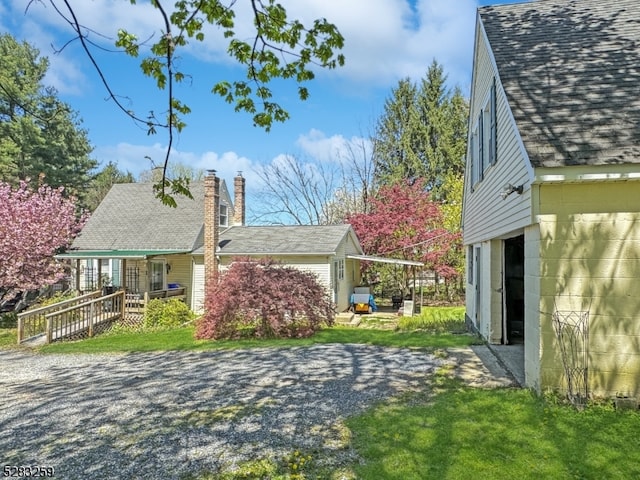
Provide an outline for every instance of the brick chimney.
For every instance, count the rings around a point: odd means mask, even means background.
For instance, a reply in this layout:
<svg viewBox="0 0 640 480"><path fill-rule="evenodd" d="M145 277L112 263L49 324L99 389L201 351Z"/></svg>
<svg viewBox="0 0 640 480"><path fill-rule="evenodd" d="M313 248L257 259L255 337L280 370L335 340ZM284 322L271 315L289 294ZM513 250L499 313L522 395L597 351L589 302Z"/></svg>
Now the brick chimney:
<svg viewBox="0 0 640 480"><path fill-rule="evenodd" d="M234 179L234 208L233 225L237 226L241 226L245 224L245 180L242 176L242 172L239 171Z"/></svg>
<svg viewBox="0 0 640 480"><path fill-rule="evenodd" d="M215 170L208 170L204 180L205 186L204 200L205 204L204 233L204 257L205 279L205 295L211 285L217 283L218 275L218 260L216 254L217 247L219 242L219 202L220 180L215 174Z"/></svg>

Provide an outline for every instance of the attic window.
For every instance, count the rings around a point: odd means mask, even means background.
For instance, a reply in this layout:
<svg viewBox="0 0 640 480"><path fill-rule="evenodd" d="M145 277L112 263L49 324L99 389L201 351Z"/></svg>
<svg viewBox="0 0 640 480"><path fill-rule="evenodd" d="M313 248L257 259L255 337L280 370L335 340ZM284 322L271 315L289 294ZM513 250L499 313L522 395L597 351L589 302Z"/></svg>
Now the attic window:
<svg viewBox="0 0 640 480"><path fill-rule="evenodd" d="M222 226L228 226L228 209L227 205L220 204L219 219L219 225Z"/></svg>

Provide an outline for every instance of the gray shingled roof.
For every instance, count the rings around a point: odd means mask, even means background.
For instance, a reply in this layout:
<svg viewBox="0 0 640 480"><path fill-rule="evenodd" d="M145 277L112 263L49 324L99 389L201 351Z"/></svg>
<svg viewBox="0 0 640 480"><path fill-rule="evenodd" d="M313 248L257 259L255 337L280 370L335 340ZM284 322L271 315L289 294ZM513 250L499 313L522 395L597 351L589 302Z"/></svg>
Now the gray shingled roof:
<svg viewBox="0 0 640 480"><path fill-rule="evenodd" d="M78 237L74 240L71 250L182 250L189 251L196 247L196 243L204 222L204 184L199 182L189 185L194 200L181 197L177 198L178 207L174 208L163 205L154 195L151 183L115 184L94 212Z"/></svg>
<svg viewBox="0 0 640 480"><path fill-rule="evenodd" d="M220 249L219 254L225 256L264 255L310 255L315 254L330 255L336 252L340 244L351 228L350 225L303 226L235 226L221 232L219 241ZM200 250L193 253L202 253Z"/></svg>
<svg viewBox="0 0 640 480"><path fill-rule="evenodd" d="M151 184L135 183L114 185L86 224L81 233L74 241L70 250L142 250L174 250L191 251L195 254L203 254L204 194L204 184L199 182L189 185L194 200L179 197L177 209L165 206L154 196ZM333 225L329 226L257 226L231 227L220 232L221 255L234 255L333 254L350 229L350 225Z"/></svg>
<svg viewBox="0 0 640 480"><path fill-rule="evenodd" d="M628 163L640 163L640 0L539 0L534 2L480 8L479 13L496 60L500 78L533 166L594 165Z"/></svg>

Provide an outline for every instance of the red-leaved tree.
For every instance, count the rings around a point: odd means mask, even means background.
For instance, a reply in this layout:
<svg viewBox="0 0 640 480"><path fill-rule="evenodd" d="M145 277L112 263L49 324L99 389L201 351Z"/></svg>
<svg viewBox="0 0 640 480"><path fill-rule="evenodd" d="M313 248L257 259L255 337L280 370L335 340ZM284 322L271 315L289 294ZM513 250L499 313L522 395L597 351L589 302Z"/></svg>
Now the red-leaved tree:
<svg viewBox="0 0 640 480"><path fill-rule="evenodd" d="M248 258L235 258L229 269L220 275L218 283L212 285L206 293L205 312L196 325L196 339L229 339L246 337L269 338L292 337L308 337L325 325L329 326L333 324L335 311L327 290L320 284L316 275L283 265L271 259L256 260Z"/></svg>
<svg viewBox="0 0 640 480"><path fill-rule="evenodd" d="M5 182L0 182L0 307L20 293L34 290L55 283L64 276L64 265L54 259L54 255L62 249L68 246L80 230L86 218L76 214L75 198L64 198L62 187L55 189L42 184L37 190L30 189L25 181L15 188Z"/></svg>
<svg viewBox="0 0 640 480"><path fill-rule="evenodd" d="M431 200L421 181L417 181L412 184L407 182L381 187L375 198L370 200L370 213L355 214L346 219L353 227L366 254L383 256L407 260L422 261L426 267L444 278L454 278L457 274L455 268L448 263L450 249L458 243L460 235L449 231L443 227L443 215L439 204Z"/></svg>

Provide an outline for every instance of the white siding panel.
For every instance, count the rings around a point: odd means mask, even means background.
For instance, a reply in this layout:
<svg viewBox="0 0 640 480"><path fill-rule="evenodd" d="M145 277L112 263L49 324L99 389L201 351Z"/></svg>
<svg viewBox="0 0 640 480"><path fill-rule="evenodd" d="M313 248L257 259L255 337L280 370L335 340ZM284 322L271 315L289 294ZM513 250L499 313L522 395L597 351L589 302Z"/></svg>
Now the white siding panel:
<svg viewBox="0 0 640 480"><path fill-rule="evenodd" d="M497 82L497 163L486 170L483 179L475 187L471 185L469 175L466 180L463 215L464 237L464 244L477 243L501 236L525 227L531 224L530 167L521 146L521 141L508 106L507 101L485 41L484 35L478 33L474 64L475 71L470 116L470 127L474 124L488 98L494 77ZM506 184L525 185L523 194L512 193L504 200L500 195ZM470 170L470 156L468 152L467 169Z"/></svg>
<svg viewBox="0 0 640 480"><path fill-rule="evenodd" d="M357 244L353 234L350 233L346 238L346 243L344 247L344 252L348 255L357 255L363 253L362 249Z"/></svg>
<svg viewBox="0 0 640 480"><path fill-rule="evenodd" d="M274 256L270 257L284 265L296 268L313 273L317 275L321 283L329 288L331 287L331 277L330 262L333 261L324 256ZM222 257L221 262L223 263L221 266L221 270L230 264L231 259L227 257Z"/></svg>
<svg viewBox="0 0 640 480"><path fill-rule="evenodd" d="M192 277L191 309L196 313L201 315L204 311L204 287L205 279L204 256L193 256Z"/></svg>
<svg viewBox="0 0 640 480"><path fill-rule="evenodd" d="M177 283L182 287L186 287L189 293L192 281L191 266L191 255L175 255L166 257L166 263L170 266L170 270L167 276L167 283Z"/></svg>
<svg viewBox="0 0 640 480"><path fill-rule="evenodd" d="M327 288L331 288L331 270L330 265L326 259L321 263L306 263L308 262L303 263L283 262L288 266L296 268L300 270L312 273L316 275L321 283ZM308 261L308 258L303 260Z"/></svg>

